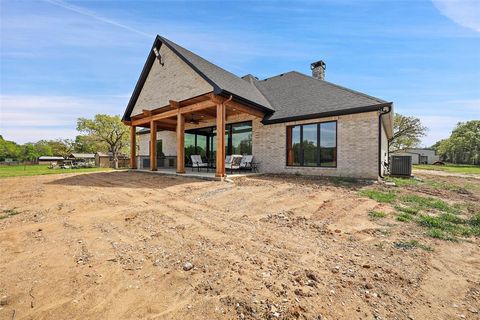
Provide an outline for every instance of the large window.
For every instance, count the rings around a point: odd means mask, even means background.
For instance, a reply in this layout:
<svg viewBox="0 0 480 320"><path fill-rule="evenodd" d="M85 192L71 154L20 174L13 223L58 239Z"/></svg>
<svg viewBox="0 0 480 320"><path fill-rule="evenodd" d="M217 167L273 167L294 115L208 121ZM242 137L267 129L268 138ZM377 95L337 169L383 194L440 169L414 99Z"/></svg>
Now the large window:
<svg viewBox="0 0 480 320"><path fill-rule="evenodd" d="M190 156L194 154L200 154L202 158L211 160L211 162L215 161L216 153L216 127L208 127L204 128L194 129L185 132L185 150L186 164L191 166L191 160ZM225 128L225 149L226 155L238 154L241 155L252 155L252 125L251 121L232 124L227 124Z"/></svg>
<svg viewBox="0 0 480 320"><path fill-rule="evenodd" d="M336 167L337 163L336 128L336 121L301 125L291 126L287 126L287 166L307 166Z"/></svg>

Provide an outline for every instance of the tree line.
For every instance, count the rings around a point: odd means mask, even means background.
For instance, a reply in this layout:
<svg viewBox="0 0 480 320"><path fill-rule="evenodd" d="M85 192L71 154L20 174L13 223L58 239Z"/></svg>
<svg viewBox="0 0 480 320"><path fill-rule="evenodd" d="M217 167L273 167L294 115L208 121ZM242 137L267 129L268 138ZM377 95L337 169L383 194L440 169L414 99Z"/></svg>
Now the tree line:
<svg viewBox="0 0 480 320"><path fill-rule="evenodd" d="M472 164L476 165L480 164L480 120L472 120L465 122L459 122L453 130L449 138L440 140L432 146L430 148L435 150L442 160L446 162L462 164ZM426 135L427 129L421 122L420 119L412 116L406 116L399 114L394 114L394 128L393 139L389 142L390 152L412 149L419 146L422 137Z"/></svg>
<svg viewBox="0 0 480 320"><path fill-rule="evenodd" d="M0 162L9 159L16 161L32 161L41 156L58 156L65 157L73 153L85 153L108 152L112 153L114 167L118 169L118 157L119 153L128 153L128 132L129 128L122 123L120 116L113 116L101 114L97 114L93 119L81 118L77 119L77 130L80 134L74 139L41 140L36 142L21 144L6 140L0 135Z"/></svg>

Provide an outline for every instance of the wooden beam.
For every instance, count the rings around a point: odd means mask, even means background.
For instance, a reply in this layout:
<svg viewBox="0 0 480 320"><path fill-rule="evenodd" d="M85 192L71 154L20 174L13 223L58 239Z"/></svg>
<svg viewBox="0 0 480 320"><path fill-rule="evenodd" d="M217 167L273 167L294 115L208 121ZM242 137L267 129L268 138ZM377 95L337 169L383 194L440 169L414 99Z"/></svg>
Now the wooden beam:
<svg viewBox="0 0 480 320"><path fill-rule="evenodd" d="M152 115L152 111L151 110L143 109L142 112L144 116L150 116Z"/></svg>
<svg viewBox="0 0 480 320"><path fill-rule="evenodd" d="M226 105L234 111L238 111L240 112L249 114L259 118L263 118L265 115L265 113L259 110L252 108L231 100L226 102Z"/></svg>
<svg viewBox="0 0 480 320"><path fill-rule="evenodd" d="M155 114L144 118L136 119L132 121L132 125L138 126L152 121L156 121L176 116L178 112L178 110L183 114L197 111L209 108L214 106L213 102L209 100L196 103L187 106L181 107L177 110L178 109L170 110L166 111L159 114Z"/></svg>
<svg viewBox="0 0 480 320"><path fill-rule="evenodd" d="M184 114L187 113L194 112L207 109L212 107L216 105L212 102L213 101L207 100L205 101L204 101L196 103L186 106L180 108L180 112Z"/></svg>
<svg viewBox="0 0 480 320"><path fill-rule="evenodd" d="M217 105L224 102L227 99L225 98L224 98L215 94L212 92L208 94L209 97L211 101L212 101Z"/></svg>
<svg viewBox="0 0 480 320"><path fill-rule="evenodd" d="M130 167L131 169L135 169L137 168L136 155L136 128L135 126L131 126L130 133Z"/></svg>
<svg viewBox="0 0 480 320"><path fill-rule="evenodd" d="M185 121L185 117L182 113L178 112L177 117L177 125L176 129L177 137L177 173L185 173L185 156L184 141Z"/></svg>
<svg viewBox="0 0 480 320"><path fill-rule="evenodd" d="M172 109L179 109L180 107L180 106L179 102L173 100L169 100L170 105Z"/></svg>
<svg viewBox="0 0 480 320"><path fill-rule="evenodd" d="M156 146L157 138L157 125L155 121L151 121L150 124L150 170L153 171L157 171L157 158L156 154L157 154Z"/></svg>
<svg viewBox="0 0 480 320"><path fill-rule="evenodd" d="M217 104L217 105L216 130L217 133L216 138L216 177L225 177L225 105L222 103Z"/></svg>

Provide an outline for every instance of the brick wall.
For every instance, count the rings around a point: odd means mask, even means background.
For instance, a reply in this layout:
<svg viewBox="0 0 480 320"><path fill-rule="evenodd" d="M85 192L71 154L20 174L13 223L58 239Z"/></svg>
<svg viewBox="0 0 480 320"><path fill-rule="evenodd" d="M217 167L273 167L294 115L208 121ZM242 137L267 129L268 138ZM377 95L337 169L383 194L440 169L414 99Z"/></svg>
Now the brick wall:
<svg viewBox="0 0 480 320"><path fill-rule="evenodd" d="M213 91L213 87L209 84L166 46L162 45L160 48L160 53L162 57L163 65L156 59L151 68L132 112L132 116L142 113L143 109L151 110L157 108L169 105L169 100L181 101L193 97Z"/></svg>
<svg viewBox="0 0 480 320"><path fill-rule="evenodd" d="M268 125L264 125L256 119L253 123L253 153L256 160L260 162L260 172L271 173L284 173L312 175L340 176L373 179L378 178L378 117L377 112L370 112L333 117ZM286 166L286 127L290 125L321 122L337 120L337 168L307 167L296 167Z"/></svg>
<svg viewBox="0 0 480 320"><path fill-rule="evenodd" d="M260 162L259 171L263 173L281 173L353 177L369 179L377 179L378 175L378 113L374 112L362 113L340 116L268 125L263 125L260 119L247 115L234 116L226 120L230 123L252 120L253 131L252 136L252 145L255 161ZM337 120L337 168L313 167L294 167L286 166L286 127L290 125L321 122ZM157 133L157 139L163 139L163 147L165 155L176 155L176 133L171 131L162 131ZM140 151L139 155L149 155L148 143L150 134L144 134L139 136ZM198 125L186 124L186 129L197 127L206 127L215 125L215 120Z"/></svg>

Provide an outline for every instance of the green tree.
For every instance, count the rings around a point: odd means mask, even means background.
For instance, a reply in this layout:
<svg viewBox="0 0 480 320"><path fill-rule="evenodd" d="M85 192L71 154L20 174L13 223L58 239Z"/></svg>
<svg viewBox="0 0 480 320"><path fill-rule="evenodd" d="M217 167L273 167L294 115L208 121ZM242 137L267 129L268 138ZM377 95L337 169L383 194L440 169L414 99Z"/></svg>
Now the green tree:
<svg viewBox="0 0 480 320"><path fill-rule="evenodd" d="M437 152L442 156L442 158L454 163L480 164L480 120L471 120L473 121L459 122L452 132L449 138L440 141L435 144Z"/></svg>
<svg viewBox="0 0 480 320"><path fill-rule="evenodd" d="M94 137L87 135L77 135L75 139L74 146L74 151L80 153L89 153L104 152L108 151L108 146L104 143L97 141Z"/></svg>
<svg viewBox="0 0 480 320"><path fill-rule="evenodd" d="M25 146L29 145L28 146L32 145L34 149L34 153L38 155L39 156L50 156L54 155L52 151L52 148L50 144L50 141L44 140L40 140L35 143L27 144Z"/></svg>
<svg viewBox="0 0 480 320"><path fill-rule="evenodd" d="M79 118L77 121L77 130L84 134L90 136L93 140L101 143L105 143L108 147L108 151L112 153L113 161L113 167L117 169L118 167L118 153L125 151L128 147L128 139L129 128L121 122L121 117L117 115L113 116L101 114L97 114L93 119Z"/></svg>
<svg viewBox="0 0 480 320"><path fill-rule="evenodd" d="M5 159L10 159L17 160L19 157L22 150L21 146L12 141L5 140L0 134L0 161L5 161Z"/></svg>
<svg viewBox="0 0 480 320"><path fill-rule="evenodd" d="M71 154L74 149L74 142L70 139L56 139L58 140L53 140L49 141L49 144L52 150L52 154L55 156L60 156L65 157Z"/></svg>
<svg viewBox="0 0 480 320"><path fill-rule="evenodd" d="M412 116L406 116L396 113L395 113L394 117L393 130L394 128L393 136L390 142L389 146L390 152L394 152L400 150L409 149L417 146L420 142L421 137L425 136L427 129L426 127L422 125L420 119Z"/></svg>

